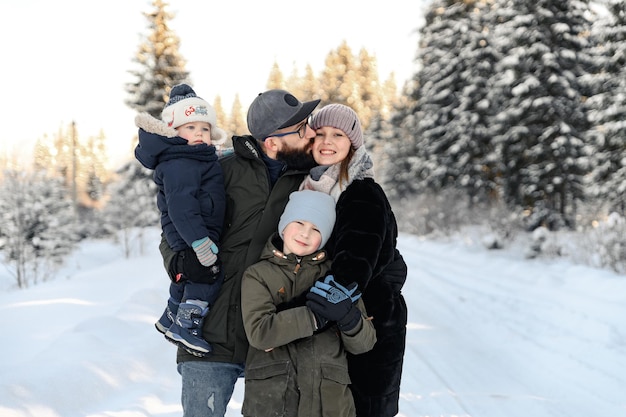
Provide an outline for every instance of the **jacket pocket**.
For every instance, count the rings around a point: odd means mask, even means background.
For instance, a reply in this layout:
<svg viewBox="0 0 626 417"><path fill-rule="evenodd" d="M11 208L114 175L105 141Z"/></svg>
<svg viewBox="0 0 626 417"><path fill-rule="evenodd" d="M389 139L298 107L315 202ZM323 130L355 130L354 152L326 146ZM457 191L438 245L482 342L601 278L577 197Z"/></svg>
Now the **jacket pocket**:
<svg viewBox="0 0 626 417"><path fill-rule="evenodd" d="M350 390L348 386L351 382L347 366L343 366L332 364L321 364L321 375L320 394L322 405L322 416L327 417L344 416L351 417L356 415L354 401Z"/></svg>
<svg viewBox="0 0 626 417"><path fill-rule="evenodd" d="M242 414L246 416L265 417L277 417L297 414L299 398L293 380L290 376L290 365L289 361L279 361L246 368L245 373L245 388L244 401L242 407Z"/></svg>

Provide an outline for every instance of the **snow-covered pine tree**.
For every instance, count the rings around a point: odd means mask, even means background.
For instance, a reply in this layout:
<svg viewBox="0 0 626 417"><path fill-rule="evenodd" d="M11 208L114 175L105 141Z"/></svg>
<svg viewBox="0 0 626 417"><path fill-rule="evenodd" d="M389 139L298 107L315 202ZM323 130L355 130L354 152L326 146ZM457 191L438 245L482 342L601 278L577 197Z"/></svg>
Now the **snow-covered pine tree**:
<svg viewBox="0 0 626 417"><path fill-rule="evenodd" d="M383 89L379 79L377 63L376 57L372 55L364 48L359 51L356 81L358 101L351 105L359 116L363 129L367 130L373 118L381 116L385 107Z"/></svg>
<svg viewBox="0 0 626 417"><path fill-rule="evenodd" d="M419 177L421 162L417 155L417 143L419 139L414 132L414 115L415 103L411 101L410 86L406 85L401 96L404 98L392 111L388 122L375 123L371 128L372 142L373 149L381 154L376 156L379 165L375 167L376 176L387 193L390 199L403 199L419 193L425 181Z"/></svg>
<svg viewBox="0 0 626 417"><path fill-rule="evenodd" d="M590 193L592 197L606 205L608 210L620 213L623 217L626 213L626 3L622 0L605 0L607 14L602 14L592 27L592 34L597 44L593 52L594 60L599 67L591 80L593 84L593 95L586 101L593 126L590 136L594 142L593 167L590 184Z"/></svg>
<svg viewBox="0 0 626 417"><path fill-rule="evenodd" d="M306 100L310 100L317 99L321 98L320 90L321 92L320 82L316 76L311 65L307 64L304 70L304 74L300 81L301 81L300 87L302 96L301 99Z"/></svg>
<svg viewBox="0 0 626 417"><path fill-rule="evenodd" d="M126 90L130 96L126 101L127 105L138 112L147 112L155 117L160 118L163 107L167 101L171 87L188 79L189 74L185 68L186 62L179 52L180 40L176 34L169 28L169 21L173 18L173 14L166 11L167 3L162 0L153 0L152 4L155 9L151 12L143 13L149 22L149 33L145 40L141 43L134 61L137 65L136 69L129 71L136 79L126 85Z"/></svg>
<svg viewBox="0 0 626 417"><path fill-rule="evenodd" d="M33 207L39 211L37 218L36 238L33 238L33 244L38 261L37 265L42 268L40 276L45 279L53 275L55 268L61 265L74 248L76 243L82 238L83 225L79 223L82 218L75 213L79 208L68 197L67 191L61 179L44 178L42 174L40 177L34 177L34 184L33 191L37 202Z"/></svg>
<svg viewBox="0 0 626 417"><path fill-rule="evenodd" d="M353 107L354 103L358 102L357 81L357 61L346 41L344 40L337 49L330 52L327 56L325 62L325 66L319 78L320 82L321 99L320 108L325 105L333 103L338 103L347 105Z"/></svg>
<svg viewBox="0 0 626 417"><path fill-rule="evenodd" d="M317 78L311 66L307 64L302 77L295 66L288 77L285 76L278 63L274 62L270 71L266 85L268 89L286 89L302 100L322 99L318 109L328 104L335 103L345 104L353 109L359 115L362 125L365 130L369 127L370 120L378 113L387 115L397 97L395 80L392 74L384 86L380 84L376 57L363 48L356 57L345 40L336 49L329 52L325 60L325 66Z"/></svg>
<svg viewBox="0 0 626 417"><path fill-rule="evenodd" d="M156 186L152 179L152 171L144 167L135 159L122 166L118 172L118 180L112 183L109 190L110 198L102 213L103 222L109 227L111 232L121 237L125 256L130 257L131 245L133 239L137 238L142 242L142 229L148 227L159 227L159 214L156 203Z"/></svg>
<svg viewBox="0 0 626 417"><path fill-rule="evenodd" d="M413 78L416 87L412 93L410 102L415 104L403 122L415 141L417 158L411 153L399 156L405 160L412 159L418 164L405 162L401 165L411 166L414 180L423 181L430 189L456 188L464 190L471 199L483 199L494 194L497 161L488 128L488 117L494 110L487 98L490 78L493 74L497 58L490 42L489 7L489 2L479 1L435 0L427 12L425 26L420 30L421 38L417 58L420 68Z"/></svg>
<svg viewBox="0 0 626 417"><path fill-rule="evenodd" d="M286 89L286 82L285 77L277 61L274 62L270 71L266 85L267 89Z"/></svg>
<svg viewBox="0 0 626 417"><path fill-rule="evenodd" d="M372 160L374 167L375 179L384 187L391 186L391 189L385 190L388 196L393 192L393 184L387 183L383 183L382 179L382 175L386 170L386 166L388 159L385 154L385 144L390 140L393 130L386 119L377 112L372 119L369 126L364 132L364 144Z"/></svg>
<svg viewBox="0 0 626 417"><path fill-rule="evenodd" d="M105 167L106 151L106 139L102 131L97 137L81 138L75 123L71 123L65 128L61 128L51 141L46 135L36 142L33 167L36 172L45 171L48 176L63 179L67 195L72 198L77 208L76 214L78 218L76 223L84 226L84 230L79 233L83 237L90 236L94 228L89 224L89 220L95 215L94 210L102 206L105 188L110 176L110 171Z"/></svg>
<svg viewBox="0 0 626 417"><path fill-rule="evenodd" d="M311 65L307 64L305 67L304 74L301 80L301 86L302 95L301 99L306 100L310 100L317 99L321 98L320 90L321 92L320 82L316 76Z"/></svg>
<svg viewBox="0 0 626 417"><path fill-rule="evenodd" d="M393 110L398 107L403 98L398 95L398 86L396 81L396 77L394 71L383 81L381 88L382 93L381 106L378 112L382 118L389 119Z"/></svg>
<svg viewBox="0 0 626 417"><path fill-rule="evenodd" d="M51 277L57 268L71 251L77 241L77 217L74 212L74 207L61 178L46 176L43 171L34 173L19 171L7 171L4 175L0 188L0 248L4 256L4 262L15 278L18 288L24 288Z"/></svg>
<svg viewBox="0 0 626 417"><path fill-rule="evenodd" d="M235 94L232 104L229 121L227 125L226 124L227 131L235 135L240 135L249 134L247 126L246 118L244 113L239 94Z"/></svg>
<svg viewBox="0 0 626 417"><path fill-rule="evenodd" d="M212 104L215 110L216 114L216 122L217 126L221 127L225 130L228 123L228 119L224 110L222 99L220 95L216 95ZM233 133L227 131L229 138Z"/></svg>
<svg viewBox="0 0 626 417"><path fill-rule="evenodd" d="M584 198L583 178L589 169L588 152L583 139L589 127L581 93L580 78L585 72L589 24L585 16L589 5L584 1L536 0L501 0L495 10L497 22L492 38L503 58L496 66L497 73L490 88L491 103L498 111L493 120L494 138L497 142L499 157L505 165L502 175L504 197L509 204L529 211L528 226L532 230L542 224L554 229L564 225L573 226L576 212L576 202Z"/></svg>
<svg viewBox="0 0 626 417"><path fill-rule="evenodd" d="M168 4L162 0L152 0L154 10L144 14L149 23L149 32L140 46L134 61L138 66L129 72L135 77L135 81L127 84L125 89L129 94L126 104L138 112L146 112L159 119L164 106L168 100L171 87L182 82L189 82L189 73L185 68L186 62L179 52L180 42L179 37L169 28L169 21L173 18L173 14L166 11ZM118 181L112 184L108 192L110 199L103 213L106 225L114 232L120 232L123 240L125 255L130 257L130 240L135 236L135 232L139 233L138 239L142 239L141 228L149 226L158 226L158 212L156 208L156 187L152 179L152 171L144 168L132 156L130 161L123 165L118 171Z"/></svg>
<svg viewBox="0 0 626 417"><path fill-rule="evenodd" d="M104 132L100 132L98 136L88 138L86 145L81 147L80 152L79 165L81 168L79 175L80 184L82 184L82 193L79 197L79 203L84 206L93 208L102 206L104 202L105 189L110 177L110 173L105 166L104 156L106 155L106 149Z"/></svg>

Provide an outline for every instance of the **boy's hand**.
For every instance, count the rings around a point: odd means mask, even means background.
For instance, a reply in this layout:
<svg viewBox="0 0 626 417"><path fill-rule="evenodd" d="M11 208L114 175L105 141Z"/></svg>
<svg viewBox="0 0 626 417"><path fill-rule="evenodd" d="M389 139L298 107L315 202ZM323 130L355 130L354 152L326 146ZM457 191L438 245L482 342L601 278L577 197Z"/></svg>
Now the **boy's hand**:
<svg viewBox="0 0 626 417"><path fill-rule="evenodd" d="M314 314L318 327L325 325L325 321L332 321L336 322L341 331L349 331L356 327L361 319L361 315L359 310L354 304L353 297L355 301L362 295L357 289L357 284L353 283L346 287L342 287L345 291L335 286L323 283L323 286L328 286L323 289L318 286L319 281L310 291L307 295L307 306Z"/></svg>
<svg viewBox="0 0 626 417"><path fill-rule="evenodd" d="M357 284L353 282L346 287L340 284L335 280L333 275L327 275L323 281L315 281L315 288L325 292L330 293L339 290L352 300L352 302L356 302L362 295L358 288ZM311 291L315 292L312 288Z"/></svg>

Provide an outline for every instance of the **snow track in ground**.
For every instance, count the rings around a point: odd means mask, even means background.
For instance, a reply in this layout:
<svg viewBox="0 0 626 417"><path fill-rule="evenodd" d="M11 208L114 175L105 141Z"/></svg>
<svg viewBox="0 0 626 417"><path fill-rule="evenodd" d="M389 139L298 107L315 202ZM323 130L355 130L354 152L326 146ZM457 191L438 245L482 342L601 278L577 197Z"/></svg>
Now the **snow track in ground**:
<svg viewBox="0 0 626 417"><path fill-rule="evenodd" d="M625 299L626 278L557 261L530 261L515 257L510 253L464 247L459 243L427 243L414 236L401 236L401 251L410 267L404 293L409 302L409 326L404 374L408 387L419 387L402 391L401 416L539 417L558 416L570 417L626 415L626 342L626 308Z"/></svg>
<svg viewBox="0 0 626 417"><path fill-rule="evenodd" d="M403 292L409 309L409 318L399 417L626 417L626 277L557 260L527 260L512 251L489 251L457 241L447 243L428 241L409 235L400 235L399 247L410 269ZM146 235L146 255L122 259L120 247L106 241L83 242L56 279L25 290L0 292L0 325L8 342L4 343L0 363L0 417L180 417L180 379L175 366L175 347L153 328L166 303L169 285L158 249L160 230L156 228ZM244 388L240 378L225 417L240 417Z"/></svg>

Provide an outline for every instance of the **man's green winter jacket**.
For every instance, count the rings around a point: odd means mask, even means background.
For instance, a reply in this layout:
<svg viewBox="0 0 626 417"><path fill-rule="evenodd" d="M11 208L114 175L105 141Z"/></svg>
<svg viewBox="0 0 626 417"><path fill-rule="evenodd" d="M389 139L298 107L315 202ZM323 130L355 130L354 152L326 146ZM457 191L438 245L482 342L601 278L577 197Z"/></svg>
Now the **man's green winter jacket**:
<svg viewBox="0 0 626 417"><path fill-rule="evenodd" d="M250 136L234 136L233 140L234 154L224 157L220 161L224 175L226 195L226 212L219 252L225 277L219 296L206 318L203 329L203 336L213 347L213 353L203 358L198 358L179 348L176 361L200 360L236 363L245 363L248 345L243 325L240 306L241 282L243 273L247 267L258 261L262 250L269 237L276 231L279 219L287 203L290 193L297 190L308 171L286 170L271 188L268 170L262 159L262 154L255 139ZM160 248L166 267L176 254L162 241Z"/></svg>

